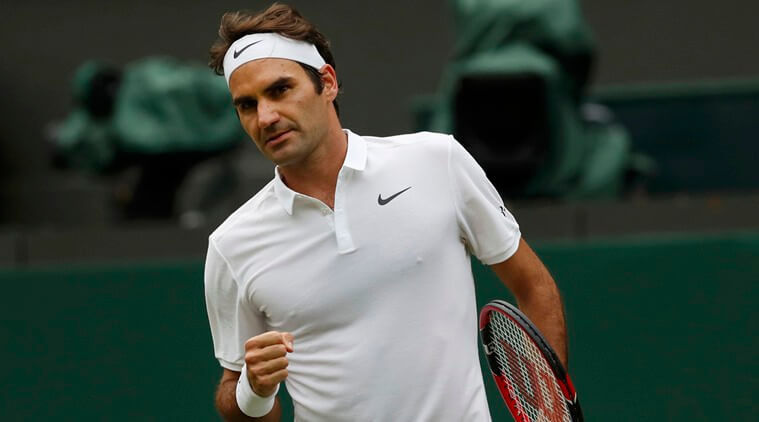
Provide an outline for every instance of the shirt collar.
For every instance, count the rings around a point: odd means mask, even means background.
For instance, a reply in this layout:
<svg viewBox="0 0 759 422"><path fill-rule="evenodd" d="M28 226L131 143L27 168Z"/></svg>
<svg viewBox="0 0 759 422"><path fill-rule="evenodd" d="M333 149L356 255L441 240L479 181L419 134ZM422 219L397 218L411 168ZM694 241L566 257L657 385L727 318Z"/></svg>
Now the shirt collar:
<svg viewBox="0 0 759 422"><path fill-rule="evenodd" d="M366 141L360 136L345 128L344 131L347 135L348 139L348 145L345 159L342 167L346 167L358 171L362 171L366 168L367 154L367 150ZM278 167L275 167L274 188L274 193L283 209L292 216L294 199L300 194L287 187L282 180Z"/></svg>
<svg viewBox="0 0 759 422"><path fill-rule="evenodd" d="M367 150L366 141L360 136L346 129L344 130L348 137L348 147L343 166L356 170L361 171L365 170L367 158Z"/></svg>

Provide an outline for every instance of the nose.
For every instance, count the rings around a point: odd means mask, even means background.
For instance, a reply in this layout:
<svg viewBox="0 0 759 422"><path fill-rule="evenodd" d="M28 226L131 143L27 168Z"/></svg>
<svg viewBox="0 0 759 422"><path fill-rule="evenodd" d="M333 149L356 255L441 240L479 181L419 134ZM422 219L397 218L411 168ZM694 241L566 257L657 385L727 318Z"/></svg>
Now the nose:
<svg viewBox="0 0 759 422"><path fill-rule="evenodd" d="M258 118L258 124L261 129L264 129L274 124L278 121L280 117L274 106L270 102L266 101L260 101L258 104L258 108L257 112Z"/></svg>

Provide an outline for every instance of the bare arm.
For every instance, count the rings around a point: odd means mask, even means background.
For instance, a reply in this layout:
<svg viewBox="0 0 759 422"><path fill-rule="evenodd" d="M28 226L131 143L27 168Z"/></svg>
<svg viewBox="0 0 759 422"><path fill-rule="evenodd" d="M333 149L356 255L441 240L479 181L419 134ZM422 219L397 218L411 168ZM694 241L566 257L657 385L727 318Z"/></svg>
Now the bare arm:
<svg viewBox="0 0 759 422"><path fill-rule="evenodd" d="M215 401L218 412L221 414L225 421L232 422L249 422L253 421L260 422L279 422L281 417L281 410L278 396L276 399L275 404L271 412L264 416L259 418L252 418L242 413L239 408L236 401L236 388L238 380L240 376L240 372L224 369L221 380L218 386L216 393Z"/></svg>
<svg viewBox="0 0 759 422"><path fill-rule="evenodd" d="M565 322L562 303L558 289L550 273L526 242L521 238L518 249L512 257L491 267L502 282L509 288L516 298L519 307L538 328L548 341L566 368L568 361L568 357Z"/></svg>

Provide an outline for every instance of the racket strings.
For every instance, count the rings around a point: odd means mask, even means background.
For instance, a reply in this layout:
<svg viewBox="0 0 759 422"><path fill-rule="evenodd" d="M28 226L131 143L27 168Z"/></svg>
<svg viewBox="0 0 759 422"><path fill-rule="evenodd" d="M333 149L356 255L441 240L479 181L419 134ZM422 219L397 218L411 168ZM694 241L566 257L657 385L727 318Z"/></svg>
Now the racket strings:
<svg viewBox="0 0 759 422"><path fill-rule="evenodd" d="M491 343L488 348L494 351L498 366L497 370L511 382L514 395L522 410L528 417L530 421L543 422L571 422L571 416L562 396L561 388L556 381L551 369L545 358L526 332L509 318L498 312L491 312L490 317Z"/></svg>

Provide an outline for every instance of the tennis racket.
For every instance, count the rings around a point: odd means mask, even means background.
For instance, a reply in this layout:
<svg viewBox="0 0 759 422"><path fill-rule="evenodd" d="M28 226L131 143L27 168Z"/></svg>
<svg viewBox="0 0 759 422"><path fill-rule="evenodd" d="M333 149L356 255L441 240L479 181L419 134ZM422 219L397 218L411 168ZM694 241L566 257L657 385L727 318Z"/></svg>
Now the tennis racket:
<svg viewBox="0 0 759 422"><path fill-rule="evenodd" d="M583 418L576 392L566 371L558 358L545 339L524 314L511 304L501 300L493 300L480 311L480 332L483 346L492 375L505 402L515 421L520 422L582 422Z"/></svg>

